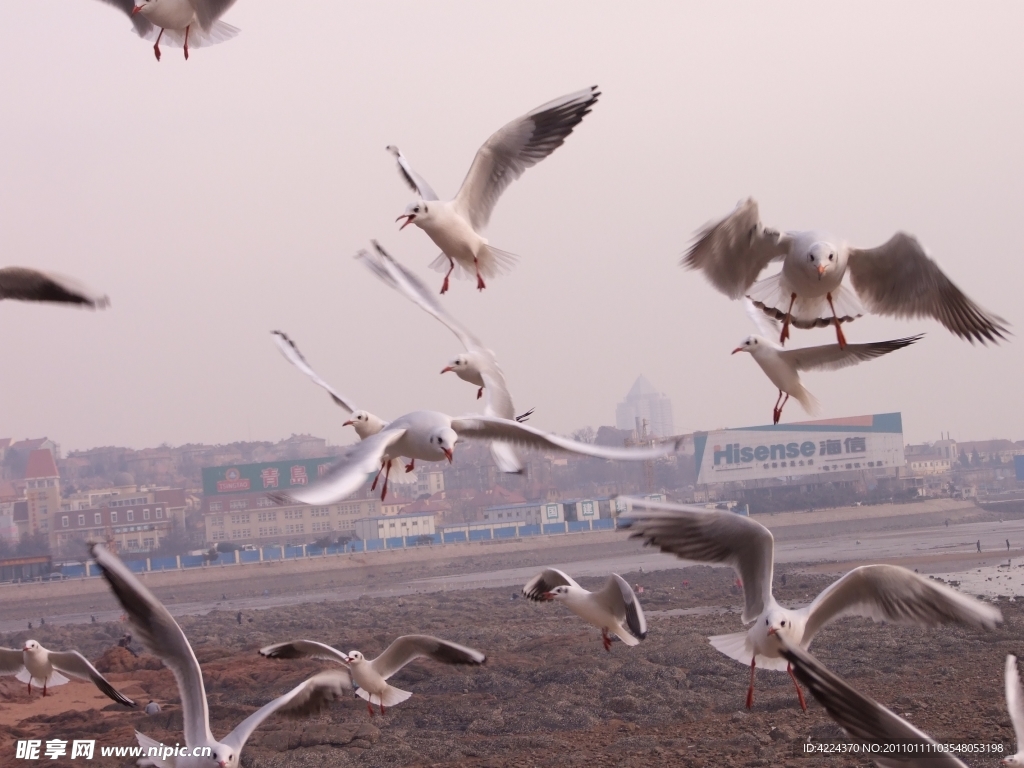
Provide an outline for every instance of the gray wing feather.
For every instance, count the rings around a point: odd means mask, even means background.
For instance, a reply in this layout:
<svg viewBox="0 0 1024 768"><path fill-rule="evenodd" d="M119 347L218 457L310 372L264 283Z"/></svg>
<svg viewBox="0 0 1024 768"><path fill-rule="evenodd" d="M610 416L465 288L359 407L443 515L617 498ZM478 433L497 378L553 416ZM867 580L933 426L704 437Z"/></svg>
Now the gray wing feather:
<svg viewBox="0 0 1024 768"><path fill-rule="evenodd" d="M135 702L115 689L97 669L80 653L76 651L64 652L55 652L51 651L47 653L53 667L64 674L78 678L91 680L101 692L113 700L130 707L136 706Z"/></svg>
<svg viewBox="0 0 1024 768"><path fill-rule="evenodd" d="M234 4L235 0L190 0L196 12L197 17L201 26L205 30L209 30L212 25L222 15Z"/></svg>
<svg viewBox="0 0 1024 768"><path fill-rule="evenodd" d="M272 715L276 713L295 718L319 714L333 701L341 698L354 687L349 671L340 669L317 674L301 683L290 691L268 703L245 719L221 741L239 753L254 730Z"/></svg>
<svg viewBox="0 0 1024 768"><path fill-rule="evenodd" d="M403 667L417 658L428 657L439 662L449 664L467 664L478 665L486 662L486 656L477 650L431 636L423 635L407 635L398 638L378 657L371 662L372 668L385 679L389 678Z"/></svg>
<svg viewBox="0 0 1024 768"><path fill-rule="evenodd" d="M271 332L274 338L275 343L286 359L307 376L316 384L325 390L335 403L350 413L359 410L355 403L338 392L317 374L308 363L292 339L285 332L275 330Z"/></svg>
<svg viewBox="0 0 1024 768"><path fill-rule="evenodd" d="M555 587L564 585L569 586L580 586L570 576L562 571L554 568L548 568L530 580L522 589L522 594L527 598L536 602L541 602L543 593L552 591Z"/></svg>
<svg viewBox="0 0 1024 768"><path fill-rule="evenodd" d="M698 234L681 263L685 268L701 270L712 285L731 299L739 299L743 296L765 268L774 260L783 258L789 250L790 238L774 230L766 229L760 221L757 203L752 197L736 205L736 209L724 219L707 224Z"/></svg>
<svg viewBox="0 0 1024 768"><path fill-rule="evenodd" d="M200 667L192 649L181 629L168 611L121 561L101 544L92 544L90 548L92 556L129 618L142 644L161 660L171 671L177 683L182 704L184 736L187 744L208 744L214 740L209 727L208 706Z"/></svg>
<svg viewBox="0 0 1024 768"><path fill-rule="evenodd" d="M802 644L806 647L819 629L836 618L853 615L903 624L931 627L949 623L957 623L982 628L992 628L1002 621L1001 611L993 607L899 566L889 565L869 565L854 569L828 587L806 608L807 618Z"/></svg>
<svg viewBox="0 0 1024 768"><path fill-rule="evenodd" d="M24 666L23 657L23 651L19 649L4 648L0 648L0 675L6 675L17 674Z"/></svg>
<svg viewBox="0 0 1024 768"><path fill-rule="evenodd" d="M386 147L387 151L394 155L398 164L400 174L406 182L417 194L421 200L428 201L435 201L439 199L437 195L426 181L412 167L398 147L394 145L390 145Z"/></svg>
<svg viewBox="0 0 1024 768"><path fill-rule="evenodd" d="M681 441L663 443L649 448L616 448L584 443L539 430L516 421L494 417L470 415L451 420L454 432L466 438L501 441L541 450L555 449L599 458L621 460L646 460L663 457L678 450Z"/></svg>
<svg viewBox="0 0 1024 768"><path fill-rule="evenodd" d="M886 743L937 744L933 739L874 700L862 694L837 675L826 668L807 651L780 640L782 644L781 653L791 665L793 674L804 684L837 724L841 726L854 739L870 743ZM899 766L903 768L966 768L965 764L949 753L929 751L926 756L916 756L912 754L905 759L877 759L875 763L886 768Z"/></svg>
<svg viewBox="0 0 1024 768"><path fill-rule="evenodd" d="M632 538L640 538L647 544L686 560L728 564L736 570L743 583L745 605L741 618L746 624L758 617L771 601L774 541L771 532L760 523L735 513L626 497L620 497L632 506L628 517L619 517L619 528L629 528Z"/></svg>
<svg viewBox="0 0 1024 768"><path fill-rule="evenodd" d="M102 1L117 8L123 12L130 18L135 29L139 36L144 37L149 33L153 26L144 15L140 13L132 14L132 11L136 4L134 0L104 0Z"/></svg>
<svg viewBox="0 0 1024 768"><path fill-rule="evenodd" d="M849 344L843 349L837 344L833 344L795 349L780 351L779 356L798 370L836 370L855 365L861 362L868 361L913 344L923 338L923 333L913 336L894 340L862 344Z"/></svg>
<svg viewBox="0 0 1024 768"><path fill-rule="evenodd" d="M456 205L467 217L474 228L479 231L486 226L495 205L503 191L527 169L544 159L560 146L574 129L591 110L600 95L596 85L553 100L512 121L493 134L478 151L454 201Z"/></svg>
<svg viewBox="0 0 1024 768"><path fill-rule="evenodd" d="M312 658L337 662L343 664L347 664L345 654L330 646L322 643L306 640L296 640L267 646L259 650L260 655L269 658L291 659L300 658Z"/></svg>
<svg viewBox="0 0 1024 768"><path fill-rule="evenodd" d="M848 268L854 289L872 313L899 317L930 317L937 320L954 334L971 342L994 343L1005 339L1008 332L1004 320L983 310L966 296L942 271L916 238L899 231L884 244L872 249L849 249Z"/></svg>
<svg viewBox="0 0 1024 768"><path fill-rule="evenodd" d="M640 639L645 639L647 632L647 623L641 605L631 586L619 574L611 574L604 588L594 594L596 599L618 619L625 622L631 634Z"/></svg>
<svg viewBox="0 0 1024 768"><path fill-rule="evenodd" d="M99 294L72 278L60 274L19 267L0 268L0 299L79 304L94 309L109 306L109 300L107 296Z"/></svg>

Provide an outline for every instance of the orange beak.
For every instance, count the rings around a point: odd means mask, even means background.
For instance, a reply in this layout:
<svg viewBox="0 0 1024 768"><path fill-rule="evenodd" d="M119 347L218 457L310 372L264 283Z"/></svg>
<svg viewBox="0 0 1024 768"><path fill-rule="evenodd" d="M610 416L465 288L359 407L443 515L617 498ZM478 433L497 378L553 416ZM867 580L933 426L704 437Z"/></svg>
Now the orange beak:
<svg viewBox="0 0 1024 768"><path fill-rule="evenodd" d="M352 420L347 420L349 421L345 421L342 426L347 426L354 425L355 422Z"/></svg>
<svg viewBox="0 0 1024 768"><path fill-rule="evenodd" d="M453 454L452 450L446 448L442 448L443 452L449 462L452 463L453 459Z"/></svg>
<svg viewBox="0 0 1024 768"><path fill-rule="evenodd" d="M405 214L398 216L395 221L399 221L405 217L406 220L400 228L400 231L413 222L415 218L415 214Z"/></svg>
<svg viewBox="0 0 1024 768"><path fill-rule="evenodd" d="M819 277L824 275L824 274L826 270L826 265L824 264L820 264L819 263L818 268Z"/></svg>
<svg viewBox="0 0 1024 768"><path fill-rule="evenodd" d="M441 370L441 374L448 372L453 372L454 368L450 366L447 366Z"/></svg>
<svg viewBox="0 0 1024 768"><path fill-rule="evenodd" d="M544 600L554 600L554 593L550 592L545 592L541 594L541 598Z"/></svg>
<svg viewBox="0 0 1024 768"><path fill-rule="evenodd" d="M131 16L133 16L142 10L142 6L141 5L138 5L134 6L131 12Z"/></svg>
<svg viewBox="0 0 1024 768"><path fill-rule="evenodd" d="M743 348L742 347L738 347L731 352L731 354L735 354L743 351Z"/></svg>
<svg viewBox="0 0 1024 768"><path fill-rule="evenodd" d="M777 632L776 628L772 627L770 627L767 633L770 636L775 635Z"/></svg>

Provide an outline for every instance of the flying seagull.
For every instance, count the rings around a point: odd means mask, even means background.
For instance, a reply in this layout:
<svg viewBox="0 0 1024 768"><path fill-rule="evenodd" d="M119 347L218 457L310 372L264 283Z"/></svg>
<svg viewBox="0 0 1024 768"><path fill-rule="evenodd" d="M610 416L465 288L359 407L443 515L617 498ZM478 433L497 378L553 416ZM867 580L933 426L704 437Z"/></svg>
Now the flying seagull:
<svg viewBox="0 0 1024 768"><path fill-rule="evenodd" d="M398 220L406 219L400 230L412 223L424 230L443 253L430 265L440 271L447 270L441 290L442 295L448 290L450 276L457 266L476 275L478 290L486 288L484 280L511 268L516 257L490 245L480 232L486 227L498 199L508 186L526 170L545 158L561 145L573 130L591 110L600 95L596 85L553 100L510 122L491 136L478 151L458 193L453 200L443 201L411 166L398 148L394 145L386 147L396 158L401 176L421 199L408 205Z"/></svg>
<svg viewBox="0 0 1024 768"><path fill-rule="evenodd" d="M999 610L896 565L871 565L854 568L819 594L810 605L795 610L778 605L772 593L774 542L771 532L753 519L729 512L620 496L631 509L629 516L621 518L619 527L628 529L632 536L688 561L730 564L741 578L746 603L740 619L745 623L753 622L748 630L709 638L718 651L750 667L750 683L745 706L753 706L754 678L756 666L793 672L780 654L780 638L807 649L817 631L834 619L852 615L901 624L932 627L951 622L990 629L1003 620ZM802 708L807 708L798 684L796 688Z"/></svg>
<svg viewBox="0 0 1024 768"><path fill-rule="evenodd" d="M269 658L317 658L336 662L343 665L346 674L350 675L350 682L358 686L357 694L366 701L370 717L374 715L372 707L375 698L382 716L386 707L394 706L410 698L413 693L390 686L386 681L406 665L419 658L430 658L441 663L481 665L486 661L486 656L477 650L428 635L406 635L398 638L377 658L368 661L359 650L345 654L328 645L313 641L301 640L276 644L262 648L258 653Z"/></svg>
<svg viewBox="0 0 1024 768"><path fill-rule="evenodd" d="M73 279L59 274L20 267L0 268L0 300L7 299L40 302L67 303L80 305L93 309L106 308L110 303L107 296L95 292Z"/></svg>
<svg viewBox="0 0 1024 768"><path fill-rule="evenodd" d="M489 416L472 415L455 418L439 412L420 410L404 415L391 422L380 432L352 446L322 479L308 486L268 495L280 503L297 502L314 505L329 505L347 497L361 486L366 476L379 468L386 473L381 498L386 497L389 466L384 457L397 455L406 456L413 460L452 462L456 442L463 439L475 439L516 444L540 450L557 450L606 459L644 461L665 456L678 450L680 441L662 443L649 448L616 448L583 443L539 430L516 421Z"/></svg>
<svg viewBox="0 0 1024 768"><path fill-rule="evenodd" d="M34 640L27 640L22 649L0 648L0 675L15 675L16 679L27 684L27 691L31 693L33 679L42 685L42 695L46 696L48 687L63 685L69 682L65 675L86 680L91 680L99 690L112 700L130 707L135 707L135 702L115 689L91 663L79 651L60 652L48 650Z"/></svg>
<svg viewBox="0 0 1024 768"><path fill-rule="evenodd" d="M790 665L795 678L803 683L834 720L856 741L882 747L877 753L871 753L875 763L883 768L967 768L966 764L948 752L937 749L938 745L935 740L874 700L862 694L837 675L829 670L803 648L786 640L779 640L779 652ZM888 752L892 745L905 745L909 748L904 753Z"/></svg>
<svg viewBox="0 0 1024 768"><path fill-rule="evenodd" d="M853 321L867 310L873 313L898 317L932 317L962 339L984 343L1005 339L1005 321L977 306L945 275L914 236L899 231L878 248L861 249L817 231L783 233L766 228L760 221L757 203L750 197L721 221L710 223L700 233L682 261L684 267L701 270L716 289L735 300L747 295L762 312L783 322L779 340L783 344L789 336L790 325L803 328L835 326L839 346L847 346L841 323ZM757 280L766 267L774 261L782 261L781 271L769 277ZM852 288L843 282L848 271Z"/></svg>
<svg viewBox="0 0 1024 768"><path fill-rule="evenodd" d="M350 686L347 675L341 672L328 672L315 675L251 714L222 739L215 739L210 729L208 705L201 670L195 655L182 630L167 610L122 562L101 544L92 544L90 548L93 557L136 630L143 644L169 668L176 680L181 701L185 743L188 748L210 747L212 757L149 757L147 763L162 768L239 768L241 751L252 732L274 713L296 717L320 712L328 703L341 697ZM162 746L151 738L136 732L140 746L147 749Z"/></svg>
<svg viewBox="0 0 1024 768"><path fill-rule="evenodd" d="M230 39L239 33L239 29L220 20L220 16L232 6L235 0L138 0L103 0L109 4L118 7L131 18L136 33L144 39L154 41L154 53L158 62L161 57L160 44L165 35L167 44L183 47L185 60L189 58L189 46L197 47L213 45Z"/></svg>
<svg viewBox="0 0 1024 768"><path fill-rule="evenodd" d="M523 588L522 592L525 597L536 602L547 601L562 601L568 609L588 623L600 629L605 650L610 651L612 642L609 631L614 634L628 646L638 645L647 636L647 624L642 608L631 587L621 576L613 573L600 591L591 592L583 588L569 576L558 569L548 568L529 581Z"/></svg>

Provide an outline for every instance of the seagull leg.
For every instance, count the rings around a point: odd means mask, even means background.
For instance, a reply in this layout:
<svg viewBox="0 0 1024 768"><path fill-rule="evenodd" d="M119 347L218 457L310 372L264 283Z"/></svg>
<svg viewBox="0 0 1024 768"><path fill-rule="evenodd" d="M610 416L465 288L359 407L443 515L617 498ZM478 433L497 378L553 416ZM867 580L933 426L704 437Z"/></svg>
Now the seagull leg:
<svg viewBox="0 0 1024 768"><path fill-rule="evenodd" d="M375 490L378 481L381 473L388 461L382 461L381 468L378 472L371 486L371 491Z"/></svg>
<svg viewBox="0 0 1024 768"><path fill-rule="evenodd" d="M188 40L190 28L191 25L187 25L184 42L184 57L187 62L189 55Z"/></svg>
<svg viewBox="0 0 1024 768"><path fill-rule="evenodd" d="M161 58L161 54L159 46L160 41L165 30L162 27L153 47L156 59L159 62Z"/></svg>
<svg viewBox="0 0 1024 768"><path fill-rule="evenodd" d="M604 647L606 651L610 652L612 643L611 638L608 636L606 628L602 628L602 639Z"/></svg>
<svg viewBox="0 0 1024 768"><path fill-rule="evenodd" d="M756 656L752 656L750 671L750 682L747 694L746 703L746 708L752 708L754 699L754 686L756 663Z"/></svg>
<svg viewBox="0 0 1024 768"><path fill-rule="evenodd" d="M375 714L372 708L372 704L368 698L367 702L367 706L370 718L372 719L372 718Z"/></svg>
<svg viewBox="0 0 1024 768"><path fill-rule="evenodd" d="M442 287L440 292L443 296L449 289L449 277L454 269L455 263L449 256L450 267L448 271L445 276Z"/></svg>
<svg viewBox="0 0 1024 768"><path fill-rule="evenodd" d="M828 302L833 314L833 317L836 328L837 339L840 347L840 349L845 349L847 345L845 337L841 328L841 324L835 310L831 293L826 294Z"/></svg>
<svg viewBox="0 0 1024 768"><path fill-rule="evenodd" d="M805 711L807 710L806 702L801 689L789 663L787 665L787 671L794 683L801 708Z"/></svg>
<svg viewBox="0 0 1024 768"><path fill-rule="evenodd" d="M485 283L479 271L479 266L478 259L474 256L474 264L476 272L477 280L477 287L478 291L483 291L486 287Z"/></svg>
<svg viewBox="0 0 1024 768"><path fill-rule="evenodd" d="M791 299L790 304L784 319L780 337L780 344L784 345L785 341L789 338L790 334L789 332L792 310L797 294L795 293L791 293Z"/></svg>
<svg viewBox="0 0 1024 768"><path fill-rule="evenodd" d="M31 694L31 676L28 682L28 693Z"/></svg>
<svg viewBox="0 0 1024 768"><path fill-rule="evenodd" d="M775 405L773 409L773 424L777 424L780 418L781 414L780 402L781 402L783 397L783 393L780 388L778 397Z"/></svg>
<svg viewBox="0 0 1024 768"><path fill-rule="evenodd" d="M773 424L777 424L780 420L782 411L789 398L790 397L788 393L785 393L785 399L782 401L780 406L777 401L776 408L774 414L774 419ZM780 389L780 400L783 394Z"/></svg>
<svg viewBox="0 0 1024 768"><path fill-rule="evenodd" d="M380 712L380 716L384 716L386 712L386 709L383 703L381 698L379 704Z"/></svg>
<svg viewBox="0 0 1024 768"><path fill-rule="evenodd" d="M483 392L484 388L482 386L478 389L477 398L475 399L481 399L482 395L483 397Z"/></svg>
<svg viewBox="0 0 1024 768"><path fill-rule="evenodd" d="M406 473L412 472L414 470L415 466L415 459L411 459L409 464L405 465L405 469Z"/></svg>
<svg viewBox="0 0 1024 768"><path fill-rule="evenodd" d="M391 463L389 460L386 465L384 481L382 489L381 500L383 502L386 496L390 471Z"/></svg>
<svg viewBox="0 0 1024 768"><path fill-rule="evenodd" d="M44 683L42 695L45 697L47 694L47 682L48 681L44 680Z"/></svg>

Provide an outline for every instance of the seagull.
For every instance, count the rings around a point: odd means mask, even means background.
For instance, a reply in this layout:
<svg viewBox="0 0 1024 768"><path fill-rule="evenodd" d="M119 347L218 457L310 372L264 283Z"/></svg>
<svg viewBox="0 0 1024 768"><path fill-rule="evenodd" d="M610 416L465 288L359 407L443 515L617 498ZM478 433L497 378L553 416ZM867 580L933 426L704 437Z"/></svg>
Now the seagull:
<svg viewBox="0 0 1024 768"><path fill-rule="evenodd" d="M62 275L21 267L0 268L0 300L9 299L28 301L78 304L93 309L102 309L110 304L108 296L99 294L84 286L76 280Z"/></svg>
<svg viewBox="0 0 1024 768"><path fill-rule="evenodd" d="M788 671L794 681L801 706L806 709L805 699L785 659L780 654L780 638L807 649L817 631L836 618L852 615L907 625L932 626L954 622L977 627L991 628L1003 620L999 610L896 565L868 565L853 569L820 593L810 605L794 610L778 605L772 594L774 540L770 530L752 519L735 513L620 496L632 510L644 511L622 519L619 526L631 529L631 536L685 560L730 564L737 572L744 591L745 603L741 618L744 624L753 622L749 630L711 637L710 644L725 655L750 666L750 682L745 706L753 706L754 680L756 666Z"/></svg>
<svg viewBox="0 0 1024 768"><path fill-rule="evenodd" d="M1005 693L1007 706L1016 737L1017 752L1011 756L1004 759L1002 763L1008 765L1024 765L1024 691L1021 686L1017 664L1017 658L1013 655L1008 655L1005 664Z"/></svg>
<svg viewBox="0 0 1024 768"><path fill-rule="evenodd" d="M446 664L465 664L480 665L486 662L486 656L477 650L428 635L408 635L397 638L377 659L367 660L361 652L354 650L345 654L328 645L308 640L300 640L263 647L258 653L269 658L317 658L341 663L357 687L357 695L366 700L370 716L375 715L372 706L375 697L382 716L386 707L392 707L408 699L413 693L390 686L386 681L406 665L419 658L427 657Z"/></svg>
<svg viewBox="0 0 1024 768"><path fill-rule="evenodd" d="M829 714L853 739L875 745L907 744L912 748L904 754L880 752L871 754L886 754L886 757L872 757L880 768L967 768L966 764L950 753L939 749L936 741L882 705L851 687L846 681L826 668L812 655L798 645L781 639L778 650L789 664L795 677L804 684Z"/></svg>
<svg viewBox="0 0 1024 768"><path fill-rule="evenodd" d="M133 0L103 0L125 12L131 19L136 33L144 39L154 41L154 53L158 62L161 58L160 43L166 33L169 44L184 47L184 58L188 60L190 43L195 47L207 46L226 41L237 35L240 30L220 20L220 16L232 6L235 0L139 0L138 4Z"/></svg>
<svg viewBox="0 0 1024 768"><path fill-rule="evenodd" d="M484 414L524 422L532 413L532 409L521 416L516 416L511 395L495 354L446 312L422 282L417 277L391 257L376 241L372 241L376 255L362 249L356 257L388 286L401 293L448 328L462 343L465 350L440 372L455 372L458 377L478 387L477 399L486 394ZM496 442L491 444L491 452L496 464L503 472L517 473L522 471L522 464L511 447L504 443Z"/></svg>
<svg viewBox="0 0 1024 768"><path fill-rule="evenodd" d="M208 705L200 666L182 630L167 610L122 562L101 544L95 543L90 546L92 556L139 635L144 645L170 669L176 681L181 701L185 743L188 748L209 747L212 757L183 756L148 758L148 764L164 768L239 768L241 751L252 732L274 713L297 717L320 712L328 703L341 697L349 687L347 674L332 671L315 675L251 714L221 740L214 738L210 729ZM151 738L136 731L139 744L147 751L163 746ZM176 752L172 747L161 754Z"/></svg>
<svg viewBox="0 0 1024 768"><path fill-rule="evenodd" d="M979 308L944 274L915 237L900 231L876 248L860 249L817 231L781 233L767 228L760 221L757 203L751 198L741 202L727 218L706 225L682 261L682 266L703 271L713 286L734 300L747 295L762 312L783 322L779 340L783 344L789 336L790 324L800 328L835 326L839 347L847 346L840 323L849 322L864 314L864 304L871 313L901 317L932 317L962 339L984 343L1005 339L1005 321ZM781 272L758 281L758 277L772 261L783 261ZM848 271L852 288L843 283Z"/></svg>
<svg viewBox="0 0 1024 768"><path fill-rule="evenodd" d="M130 707L135 707L135 702L115 689L91 663L78 651L61 652L51 651L43 647L36 640L27 640L22 649L0 648L0 675L15 675L17 680L27 683L29 693L31 693L33 679L42 684L42 695L46 696L48 687L63 685L70 681L64 675L92 681L100 691L113 700Z"/></svg>
<svg viewBox="0 0 1024 768"><path fill-rule="evenodd" d="M631 587L621 576L613 573L600 591L591 592L583 588L569 576L558 569L548 568L529 581L523 588L522 592L525 597L536 602L557 600L564 603L574 613L588 623L600 629L605 650L610 652L612 641L608 634L609 630L628 646L635 646L647 636L647 624L642 608Z"/></svg>
<svg viewBox="0 0 1024 768"><path fill-rule="evenodd" d="M780 392L773 411L773 424L778 424L783 408L792 395L810 415L819 411L819 403L801 382L799 372L803 370L836 370L878 357L913 344L922 338L924 334L888 341L848 345L832 344L786 350L767 337L755 334L747 337L731 353L748 352ZM753 307L747 299L748 306Z"/></svg>
<svg viewBox="0 0 1024 768"><path fill-rule="evenodd" d="M491 136L478 151L458 193L452 201L441 201L431 187L412 168L398 147L390 145L385 149L395 156L401 176L419 197L396 221L406 219L400 230L412 222L423 230L443 252L430 266L441 271L448 267L441 290L442 295L449 289L449 277L458 265L467 272L472 269L476 276L478 291L486 287L484 280L511 268L516 256L491 246L480 233L487 225L496 203L505 189L525 171L545 158L561 145L573 130L591 110L600 95L596 85L569 94L549 102L510 122Z"/></svg>
<svg viewBox="0 0 1024 768"><path fill-rule="evenodd" d="M541 450L558 450L605 459L644 461L665 456L680 449L681 441L663 443L647 448L615 448L584 443L535 429L519 422L491 416L472 415L455 418L439 412L422 410L412 412L392 421L380 432L352 446L328 471L324 477L306 487L268 494L270 498L282 504L292 502L314 505L329 505L344 499L360 487L365 477L379 467L386 472L381 499L386 497L389 467L385 457L396 455L406 456L414 460L452 462L456 442L462 439L476 439L516 444Z"/></svg>

